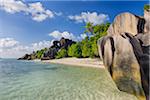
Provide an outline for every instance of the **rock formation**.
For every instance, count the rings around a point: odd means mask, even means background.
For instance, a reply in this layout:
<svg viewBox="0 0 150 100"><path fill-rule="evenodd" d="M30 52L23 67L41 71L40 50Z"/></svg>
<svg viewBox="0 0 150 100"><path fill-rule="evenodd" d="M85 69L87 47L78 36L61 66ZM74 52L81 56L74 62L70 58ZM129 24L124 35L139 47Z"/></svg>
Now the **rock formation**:
<svg viewBox="0 0 150 100"><path fill-rule="evenodd" d="M76 42L69 39L66 39L62 37L60 40L61 41L54 41L52 46L49 48L48 47L48 51L47 49L43 54L41 58L41 60L45 60L54 59L55 57L55 56L60 49L68 49L68 47L72 45L72 44ZM30 60L37 59L36 53L34 52L30 54L26 54L22 57L17 59L20 60Z"/></svg>
<svg viewBox="0 0 150 100"><path fill-rule="evenodd" d="M36 59L36 55L34 51L33 53L29 54L26 54L22 57L17 59L20 60L29 60Z"/></svg>
<svg viewBox="0 0 150 100"><path fill-rule="evenodd" d="M114 21L110 26L107 31L107 35L103 37L98 40L98 47L100 56L103 61L104 65L108 70L112 78L116 84L119 90L132 94L133 94L140 100L148 100L149 96L149 59L150 55L149 51L150 43L149 41L150 37L150 12L148 11L144 11L144 17L137 16L130 13L123 13L117 16L116 17Z"/></svg>
<svg viewBox="0 0 150 100"><path fill-rule="evenodd" d="M52 46L45 52L44 53L42 58L41 59L41 60L45 60L54 59L55 57L55 56L59 50L63 48L64 49L68 49L68 47L72 45L72 44L76 42L73 41L68 39L66 39L62 37L60 40L61 41L54 41Z"/></svg>
<svg viewBox="0 0 150 100"><path fill-rule="evenodd" d="M28 60L32 57L28 54L26 54L22 57L17 59L20 60Z"/></svg>

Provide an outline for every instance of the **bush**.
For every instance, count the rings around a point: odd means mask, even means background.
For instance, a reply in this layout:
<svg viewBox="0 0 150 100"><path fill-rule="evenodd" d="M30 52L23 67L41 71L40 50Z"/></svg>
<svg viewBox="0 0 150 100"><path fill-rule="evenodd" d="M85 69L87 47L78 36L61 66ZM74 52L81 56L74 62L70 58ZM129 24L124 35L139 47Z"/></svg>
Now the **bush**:
<svg viewBox="0 0 150 100"><path fill-rule="evenodd" d="M73 44L68 48L68 56L73 57L81 58L82 56L82 54L80 42L79 43Z"/></svg>
<svg viewBox="0 0 150 100"><path fill-rule="evenodd" d="M149 10L150 9L150 5L146 4L148 5L144 5L144 10Z"/></svg>
<svg viewBox="0 0 150 100"><path fill-rule="evenodd" d="M91 35L90 37L88 36L84 39L82 41L82 57L93 57L91 58L96 57L100 56L99 55L98 53L97 40L101 37L105 36L107 33L107 31L110 25L110 23L109 23L98 25L93 26L92 24L87 23L86 28L87 28L85 32L90 32L87 30L92 30L90 31Z"/></svg>
<svg viewBox="0 0 150 100"><path fill-rule="evenodd" d="M36 51L36 58L40 59L45 51L48 49L46 48Z"/></svg>
<svg viewBox="0 0 150 100"><path fill-rule="evenodd" d="M91 45L91 53L90 57L98 57L99 55L98 50L97 41L94 40Z"/></svg>
<svg viewBox="0 0 150 100"><path fill-rule="evenodd" d="M58 51L56 57L57 59L67 57L68 56L67 51L66 49L60 49L62 50Z"/></svg>
<svg viewBox="0 0 150 100"><path fill-rule="evenodd" d="M85 40L82 41L82 56L85 57L89 57L91 52L91 45L89 40L87 36L85 39Z"/></svg>

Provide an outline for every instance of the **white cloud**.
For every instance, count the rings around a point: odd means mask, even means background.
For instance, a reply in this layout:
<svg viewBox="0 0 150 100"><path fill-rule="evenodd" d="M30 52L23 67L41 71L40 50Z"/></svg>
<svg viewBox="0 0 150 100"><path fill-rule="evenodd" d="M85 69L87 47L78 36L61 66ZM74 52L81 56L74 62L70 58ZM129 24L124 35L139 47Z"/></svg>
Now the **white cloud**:
<svg viewBox="0 0 150 100"><path fill-rule="evenodd" d="M16 39L10 38L0 38L0 57L7 57L5 58L10 57L17 56L21 54L26 53L22 50L21 50L20 46L19 41L14 40ZM22 48L24 48L23 46Z"/></svg>
<svg viewBox="0 0 150 100"><path fill-rule="evenodd" d="M48 16L44 14L34 14L36 15L32 15L32 19L38 22L40 22L46 19Z"/></svg>
<svg viewBox="0 0 150 100"><path fill-rule="evenodd" d="M73 15L75 16L71 15L67 17L71 20L77 21L75 22L80 23L86 22L84 23L90 22L94 24L94 25L99 24L105 23L105 22L109 20L109 19L108 15L104 14L99 14L96 12L91 12L93 13L87 12L83 12L79 15Z"/></svg>
<svg viewBox="0 0 150 100"><path fill-rule="evenodd" d="M45 10L41 3L39 2L35 2L37 3L30 3L29 6L29 12L31 13L33 21L34 20L40 22L48 18L53 18L54 17L54 13L53 12L49 10Z"/></svg>
<svg viewBox="0 0 150 100"><path fill-rule="evenodd" d="M86 36L87 38L87 34L82 33L82 34L77 35L79 36L75 36L74 34L67 31L61 32L57 30L54 31L48 34L50 36L57 40L60 40L62 37L76 41L80 41L84 39L85 39Z"/></svg>
<svg viewBox="0 0 150 100"><path fill-rule="evenodd" d="M84 39L88 36L85 34L80 34L80 36L83 40Z"/></svg>
<svg viewBox="0 0 150 100"><path fill-rule="evenodd" d="M1 9L2 9L9 13L13 13L11 14L18 12L25 11L26 13L27 8L26 4L25 4L21 1L7 0L0 0L0 5Z"/></svg>
<svg viewBox="0 0 150 100"><path fill-rule="evenodd" d="M60 16L60 13L52 12L51 10L47 9L44 8L42 4L43 3L38 2L25 4L23 1L19 0L0 0L0 9L1 9L7 12L12 14L21 12L27 15L31 15L32 19L38 22L40 22L46 20L48 18L52 18L55 16L53 15L57 15L59 14Z"/></svg>
<svg viewBox="0 0 150 100"><path fill-rule="evenodd" d="M81 34L78 36L77 35L77 40L80 41L86 38L87 36L88 35L83 33Z"/></svg>
<svg viewBox="0 0 150 100"><path fill-rule="evenodd" d="M52 45L53 41L54 40L50 41L46 41L45 40L41 41L37 43L33 43L31 44L34 51L39 50L44 48L49 47Z"/></svg>
<svg viewBox="0 0 150 100"><path fill-rule="evenodd" d="M61 12L53 12L58 16L60 16L64 13Z"/></svg>
<svg viewBox="0 0 150 100"><path fill-rule="evenodd" d="M33 10L31 11L36 13L37 12L44 12L45 11L41 3L39 2L35 2L37 3L30 3L29 6L30 10Z"/></svg>
<svg viewBox="0 0 150 100"><path fill-rule="evenodd" d="M0 38L0 57L9 58L15 58L13 57L17 58L22 56L27 53L32 53L34 51L39 50L46 47L50 47L52 45L52 41L46 41L46 40L38 42L39 43L34 43L27 45L23 45L18 41L12 38Z"/></svg>
<svg viewBox="0 0 150 100"><path fill-rule="evenodd" d="M12 38L3 38L1 39L0 40L0 48L8 48L13 47L19 44L20 43Z"/></svg>
<svg viewBox="0 0 150 100"><path fill-rule="evenodd" d="M49 32L49 36L53 37L53 38L58 40L62 38L62 37L74 40L76 40L76 38L73 33L71 33L67 31L61 32L57 30L54 31L50 33Z"/></svg>

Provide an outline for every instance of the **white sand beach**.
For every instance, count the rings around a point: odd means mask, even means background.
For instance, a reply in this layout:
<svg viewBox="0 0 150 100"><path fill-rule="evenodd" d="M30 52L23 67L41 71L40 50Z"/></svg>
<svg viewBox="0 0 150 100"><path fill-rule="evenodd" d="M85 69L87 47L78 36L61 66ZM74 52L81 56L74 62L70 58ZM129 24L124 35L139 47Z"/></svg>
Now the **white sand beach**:
<svg viewBox="0 0 150 100"><path fill-rule="evenodd" d="M56 59L48 60L44 60L41 62L48 63L62 64L69 65L78 66L89 67L100 68L104 68L103 62L99 59L97 58L91 59L93 58L76 58L72 57L74 58L68 58Z"/></svg>

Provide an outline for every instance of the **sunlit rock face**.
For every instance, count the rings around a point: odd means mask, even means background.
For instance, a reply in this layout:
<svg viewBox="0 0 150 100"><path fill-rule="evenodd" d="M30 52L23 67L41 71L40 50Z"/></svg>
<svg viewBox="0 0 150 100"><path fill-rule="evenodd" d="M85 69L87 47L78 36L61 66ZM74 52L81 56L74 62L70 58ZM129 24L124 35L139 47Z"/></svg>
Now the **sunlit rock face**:
<svg viewBox="0 0 150 100"><path fill-rule="evenodd" d="M109 33L107 34L119 34L124 32L133 33L131 34L136 35L138 32L137 28L139 17L136 16L130 13L126 13L128 12L120 14L117 16L116 17L114 20L114 23L111 24L107 32Z"/></svg>
<svg viewBox="0 0 150 100"><path fill-rule="evenodd" d="M118 15L108 29L107 34L107 35L103 37L98 40L98 44L99 54L105 66L108 70L112 78L116 84L119 90L135 95L139 100L148 100L149 96L149 57L150 52L149 54L150 41L149 43L150 37L150 27L149 29L150 21L149 12L145 10L144 15L144 17L134 15L130 13L123 13Z"/></svg>
<svg viewBox="0 0 150 100"><path fill-rule="evenodd" d="M144 18L146 21L144 31L144 33L150 33L150 9L149 11L145 10L144 13Z"/></svg>

